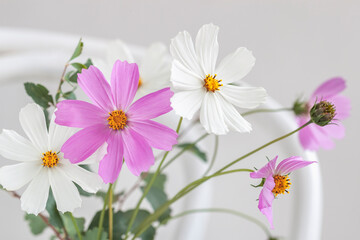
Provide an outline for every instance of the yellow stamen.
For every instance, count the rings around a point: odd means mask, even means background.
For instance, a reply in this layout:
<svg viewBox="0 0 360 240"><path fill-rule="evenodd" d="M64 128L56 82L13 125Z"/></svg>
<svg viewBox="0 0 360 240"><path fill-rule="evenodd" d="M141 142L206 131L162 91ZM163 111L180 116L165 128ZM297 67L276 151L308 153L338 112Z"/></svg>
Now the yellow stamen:
<svg viewBox="0 0 360 240"><path fill-rule="evenodd" d="M208 91L216 92L214 91L219 90L219 87L223 86L223 85L219 83L223 80L217 80L216 77L218 75L214 74L212 77L209 73L204 80L204 86L207 90Z"/></svg>
<svg viewBox="0 0 360 240"><path fill-rule="evenodd" d="M109 128L111 128L115 130L119 130L124 128L126 126L127 122L127 118L125 114L122 110L116 110L109 113L110 116L106 119L108 120Z"/></svg>
<svg viewBox="0 0 360 240"><path fill-rule="evenodd" d="M47 151L47 152L43 154L43 158L42 159L43 163L42 165L46 167L52 168L56 166L57 166L57 165L59 161L59 159L56 153L51 151Z"/></svg>
<svg viewBox="0 0 360 240"><path fill-rule="evenodd" d="M139 77L138 88L140 88L142 86L143 82L141 77Z"/></svg>
<svg viewBox="0 0 360 240"><path fill-rule="evenodd" d="M276 197L279 194L284 194L285 192L288 193L287 189L289 189L291 184L288 175L283 176L279 175L274 175L276 176L273 176L275 184L275 186L272 191L275 195Z"/></svg>

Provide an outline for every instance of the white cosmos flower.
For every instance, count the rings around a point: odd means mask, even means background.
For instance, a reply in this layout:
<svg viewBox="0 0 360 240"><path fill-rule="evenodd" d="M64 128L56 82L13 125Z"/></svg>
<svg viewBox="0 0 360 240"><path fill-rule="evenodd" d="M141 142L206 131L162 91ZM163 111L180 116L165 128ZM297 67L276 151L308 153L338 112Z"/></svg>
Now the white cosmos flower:
<svg viewBox="0 0 360 240"><path fill-rule="evenodd" d="M241 132L247 132L251 131L251 124L242 117L235 108L234 105L241 108L255 108L266 100L266 90L260 87L242 87L230 84L241 79L251 70L255 63L255 59L250 51L245 48L239 48L233 53L226 56L216 67L219 47L217 39L219 27L212 24L206 24L199 31L196 38L195 47L189 33L185 31L178 34L175 38L171 40L170 50L171 54L174 58L171 71L171 81L173 85L175 93L171 100L171 105L177 114L190 120L200 108L200 121L207 132L220 135L225 134L230 130Z"/></svg>
<svg viewBox="0 0 360 240"><path fill-rule="evenodd" d="M95 58L92 59L94 65L100 69L101 69L106 79L110 82L111 76L112 68L116 60L126 61L130 63L137 63L139 68L139 73L140 77L139 82L139 86L136 98L139 98L145 95L169 86L170 84L170 71L171 65L169 60L170 58L166 46L162 43L157 42L150 45L145 52L142 58L138 60L135 59L131 51L125 43L120 40L117 40L109 43L107 47L107 53L106 60Z"/></svg>
<svg viewBox="0 0 360 240"><path fill-rule="evenodd" d="M30 182L27 188L21 197L21 208L28 213L37 215L45 209L50 187L51 187L57 206L58 210L62 212L73 212L74 209L81 206L81 199L78 191L73 182L77 183L83 190L94 194L102 185L101 178L96 174L88 171L76 165L71 164L68 160L63 158L63 155L60 150L65 141L74 133L73 128L69 128L57 125L51 120L49 131L47 131L45 119L42 109L37 104L29 104L21 110L19 116L20 123L29 140L21 136L14 131L4 129L0 136L0 154L4 157L8 159L20 162L20 163L0 168L0 184L9 191L14 191L19 189Z"/></svg>

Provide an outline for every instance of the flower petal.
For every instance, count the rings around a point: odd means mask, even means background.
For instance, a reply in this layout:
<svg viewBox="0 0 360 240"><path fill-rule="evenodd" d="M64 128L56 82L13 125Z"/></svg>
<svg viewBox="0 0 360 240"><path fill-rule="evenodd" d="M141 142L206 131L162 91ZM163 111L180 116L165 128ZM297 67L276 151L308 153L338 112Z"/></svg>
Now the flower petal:
<svg viewBox="0 0 360 240"><path fill-rule="evenodd" d="M47 199L48 199L49 189L50 184L49 183L48 169L46 168L42 168L42 169L34 178L20 198L21 202L21 206L22 210L26 211L27 213L36 215L45 210Z"/></svg>
<svg viewBox="0 0 360 240"><path fill-rule="evenodd" d="M128 107L134 99L138 87L139 81L139 72L137 64L134 63L130 64L127 62L122 62L118 60L114 64L111 77L111 88L115 103L117 109L126 111Z"/></svg>
<svg viewBox="0 0 360 240"><path fill-rule="evenodd" d="M171 82L176 90L180 91L183 90L185 91L190 90L197 90L204 87L204 80L205 76L200 77L198 74L196 74L186 67L183 64L176 60L174 60L172 65L171 72L171 79L170 77Z"/></svg>
<svg viewBox="0 0 360 240"><path fill-rule="evenodd" d="M311 98L312 101L311 102L315 101L316 99L319 101L323 99L327 99L333 97L338 94L346 88L346 84L344 79L340 77L336 77L331 79L330 79L325 82L318 87L314 92Z"/></svg>
<svg viewBox="0 0 360 240"><path fill-rule="evenodd" d="M315 163L315 161L311 161L313 162L303 160L302 158L297 156L295 156L285 159L279 163L277 167L276 166L275 174L284 175L286 175L296 170L307 166L313 163Z"/></svg>
<svg viewBox="0 0 360 240"><path fill-rule="evenodd" d="M112 99L111 89L109 84L102 73L99 69L92 65L87 69L82 70L81 74L78 74L78 83L81 88L92 101L94 103L101 108L106 112L110 112L110 111L114 110L113 97Z"/></svg>
<svg viewBox="0 0 360 240"><path fill-rule="evenodd" d="M202 103L200 113L200 121L202 125L208 133L213 133L217 135L221 135L226 134L229 130L225 122L225 119L223 110L219 100L217 94L211 92L207 92Z"/></svg>
<svg viewBox="0 0 360 240"><path fill-rule="evenodd" d="M266 216L269 222L272 229L274 228L273 223L272 204L272 203L274 199L274 195L272 192L273 188L275 187L275 183L272 175L271 175L266 178L266 179L262 190L259 196L259 202L258 207L261 212Z"/></svg>
<svg viewBox="0 0 360 240"><path fill-rule="evenodd" d="M29 104L21 109L19 116L20 123L23 129L30 140L38 150L41 154L47 151L48 143L48 134L47 130L46 123L43 111L37 104Z"/></svg>
<svg viewBox="0 0 360 240"><path fill-rule="evenodd" d="M58 125L54 122L55 120L55 115L54 113L50 121L49 130L49 140L48 149L49 149L55 152L59 152L60 151L62 146L76 131L76 129L68 127L66 127Z"/></svg>
<svg viewBox="0 0 360 240"><path fill-rule="evenodd" d="M320 147L324 148L325 149L333 149L335 146L335 144L329 135L327 134L326 129L323 128L323 127L313 124L309 125L309 129L310 128L314 138L315 138ZM313 149L316 150L318 149Z"/></svg>
<svg viewBox="0 0 360 240"><path fill-rule="evenodd" d="M110 136L110 137L107 143L108 143L107 153L101 161L100 160L99 170L98 172L101 177L102 178L104 183L114 183L118 177L122 166L124 153L123 144L121 133L115 133Z"/></svg>
<svg viewBox="0 0 360 240"><path fill-rule="evenodd" d="M256 107L265 102L267 96L266 91L264 88L260 87L243 87L231 85L225 85L220 88L220 89L219 93L228 101L238 107L243 108L247 108L251 109Z"/></svg>
<svg viewBox="0 0 360 240"><path fill-rule="evenodd" d="M196 38L196 46L195 46L197 57L202 68L204 76L209 74L214 75L215 73L215 67L218 55L219 49L219 45L217 40L219 29L219 27L211 23L212 24L207 24L202 26L199 31Z"/></svg>
<svg viewBox="0 0 360 240"><path fill-rule="evenodd" d="M317 140L314 136L312 132L311 125L309 125L299 131L299 139L301 144L304 149L311 150L316 150L319 148L319 144ZM299 126L301 126L305 124L309 119L308 119L304 117L298 117L297 120Z"/></svg>
<svg viewBox="0 0 360 240"><path fill-rule="evenodd" d="M77 163L83 161L92 155L99 147L103 145L108 138L112 130L105 125L97 124L99 125L94 125L83 129L74 134L71 138L68 139L62 147L60 151L64 153L64 158L69 159L73 163Z"/></svg>
<svg viewBox="0 0 360 240"><path fill-rule="evenodd" d="M169 128L166 126L151 120L146 120L142 121L138 121L129 123L129 126L135 131L144 137L150 145L151 147L159 149L168 151L172 150L172 146L176 144L177 144L177 139L178 135L173 129Z"/></svg>
<svg viewBox="0 0 360 240"><path fill-rule="evenodd" d="M81 162L82 166L84 164L99 164L100 162L107 153L107 148L108 144L106 142L98 148L92 155L85 160Z"/></svg>
<svg viewBox="0 0 360 240"><path fill-rule="evenodd" d="M177 61L189 70L196 76L201 79L202 79L206 76L203 76L203 71L202 71L197 59L195 52L194 45L191 37L189 33L185 31L183 32L179 32L176 37L171 40L170 48L170 52L174 59Z"/></svg>
<svg viewBox="0 0 360 240"><path fill-rule="evenodd" d="M174 94L169 88L165 88L160 90L153 93L147 95L141 98L131 105L127 113L129 120L143 120L155 118L168 112L172 110L170 103L170 99Z"/></svg>
<svg viewBox="0 0 360 240"><path fill-rule="evenodd" d="M56 117L55 122L56 123L63 126L73 127L80 128L85 128L97 124L106 123L106 119L109 113L93 104L84 101L76 100L63 100L57 104L57 109L55 112Z"/></svg>
<svg viewBox="0 0 360 240"><path fill-rule="evenodd" d="M206 94L206 90L204 88L200 88L200 89L188 91L183 91L175 93L173 97L170 99L171 103L171 107L173 108L177 115L178 115L190 120L193 116L200 108L202 104L204 98Z"/></svg>
<svg viewBox="0 0 360 240"><path fill-rule="evenodd" d="M37 149L34 146L29 140L21 136L13 130L9 130L3 129L3 131L0 135L0 154L4 157L11 160L28 162L26 161L37 161L41 159L41 152Z"/></svg>
<svg viewBox="0 0 360 240"><path fill-rule="evenodd" d="M20 163L18 164L6 166L0 168L0 183L6 190L11 191L15 191L19 189L25 185L35 177L39 172L43 166L41 165L40 161L38 162Z"/></svg>
<svg viewBox="0 0 360 240"><path fill-rule="evenodd" d="M250 177L253 178L266 178L271 175L272 176L275 170L275 167L278 156L275 157L275 158L270 161L264 166L260 169L255 172L250 173Z"/></svg>
<svg viewBox="0 0 360 240"><path fill-rule="evenodd" d="M217 78L222 80L224 84L225 83L232 83L236 81L240 80L247 75L255 64L255 59L251 51L243 47L237 49L234 53L230 54L223 59L218 66L216 70Z"/></svg>
<svg viewBox="0 0 360 240"><path fill-rule="evenodd" d="M76 183L85 191L91 193L96 193L102 186L102 181L98 174L88 171L81 167L71 163L64 159L62 159L61 169L66 175L69 179Z"/></svg>
<svg viewBox="0 0 360 240"><path fill-rule="evenodd" d="M126 44L122 41L118 39L117 39L114 41L110 42L107 48L107 60L108 64L113 65L116 61L117 60L126 61L130 63L135 63L135 60L130 50Z"/></svg>
<svg viewBox="0 0 360 240"><path fill-rule="evenodd" d="M350 98L349 100L347 97L339 95L336 96L328 100L335 105L336 110L336 114L335 118L338 119L342 120L348 118L350 114L351 106Z"/></svg>
<svg viewBox="0 0 360 240"><path fill-rule="evenodd" d="M55 168L49 169L49 178L51 187L58 210L63 213L68 212L73 212L75 208L80 207L82 202L80 195L75 185L63 171L59 168Z"/></svg>
<svg viewBox="0 0 360 240"><path fill-rule="evenodd" d="M345 137L345 128L343 124L340 122L335 123L337 124L332 124L324 126L323 128L327 135L333 138L340 139L341 139Z"/></svg>
<svg viewBox="0 0 360 240"><path fill-rule="evenodd" d="M127 165L129 169L134 175L139 176L143 171L148 171L150 167L154 164L154 156L151 148L148 142L144 139L145 138L130 128L126 128L122 131L122 135L124 144L124 158Z"/></svg>

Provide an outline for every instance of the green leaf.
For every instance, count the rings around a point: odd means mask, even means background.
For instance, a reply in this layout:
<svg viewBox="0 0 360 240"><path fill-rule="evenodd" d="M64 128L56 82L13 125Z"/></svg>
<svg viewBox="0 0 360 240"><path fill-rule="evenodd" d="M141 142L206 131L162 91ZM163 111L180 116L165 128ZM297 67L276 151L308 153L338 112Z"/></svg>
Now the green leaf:
<svg viewBox="0 0 360 240"><path fill-rule="evenodd" d="M78 57L82 52L83 48L83 43L81 37L76 48L75 49L74 53L73 54L69 60L69 62L74 59Z"/></svg>
<svg viewBox="0 0 360 240"><path fill-rule="evenodd" d="M76 100L76 97L73 91L68 91L70 92L66 92L63 94L63 98L67 99Z"/></svg>
<svg viewBox="0 0 360 240"><path fill-rule="evenodd" d="M93 65L93 64L91 59L87 59L87 60L84 65L88 68L92 65Z"/></svg>
<svg viewBox="0 0 360 240"><path fill-rule="evenodd" d="M24 84L26 92L34 101L36 103L45 109L49 107L51 105L49 104L54 104L52 96L49 93L48 89L42 85L40 84L36 84L28 82Z"/></svg>
<svg viewBox="0 0 360 240"><path fill-rule="evenodd" d="M41 217L33 215L34 214L26 214L25 216L25 220L27 220L31 231L34 235L38 235L42 233L47 226L44 221L43 221Z"/></svg>
<svg viewBox="0 0 360 240"><path fill-rule="evenodd" d="M50 119L49 113L47 109L43 109L44 114L46 123L47 129L49 129Z"/></svg>
<svg viewBox="0 0 360 240"><path fill-rule="evenodd" d="M69 213L68 213L61 215L61 217L63 221L65 229L66 229L69 236L73 237L77 236L77 232L75 227L72 221L71 217ZM79 229L80 232L83 232L84 228L85 219L83 218L75 218L75 220Z"/></svg>
<svg viewBox="0 0 360 240"><path fill-rule="evenodd" d="M58 228L62 228L64 226L62 220L61 216L58 210L57 209L56 203L51 190L50 188L49 195L47 202L46 209L48 211L49 215L49 223L54 226Z"/></svg>
<svg viewBox="0 0 360 240"><path fill-rule="evenodd" d="M183 143L185 144L181 144L177 145L177 147L182 148L186 150L191 152L197 156L202 160L205 162L207 162L207 158L206 153L200 150L197 146L192 143Z"/></svg>
<svg viewBox="0 0 360 240"><path fill-rule="evenodd" d="M5 190L3 186L0 184L0 190Z"/></svg>
<svg viewBox="0 0 360 240"><path fill-rule="evenodd" d="M99 229L98 228L94 228L86 232L85 237L84 235L83 240L97 240L98 233ZM101 235L100 240L107 240L107 236L108 234L106 232L102 231Z"/></svg>
<svg viewBox="0 0 360 240"><path fill-rule="evenodd" d="M80 63L72 63L71 66L72 66L76 69L78 70L76 71L82 72L80 71L84 68L85 69L89 68L85 65Z"/></svg>

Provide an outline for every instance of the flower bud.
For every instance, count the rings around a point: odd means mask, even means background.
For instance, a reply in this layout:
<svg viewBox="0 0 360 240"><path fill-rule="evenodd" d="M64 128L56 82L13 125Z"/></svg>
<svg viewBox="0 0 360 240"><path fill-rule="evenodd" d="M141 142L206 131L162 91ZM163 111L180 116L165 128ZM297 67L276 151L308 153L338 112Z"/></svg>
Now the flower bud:
<svg viewBox="0 0 360 240"><path fill-rule="evenodd" d="M298 115L308 114L309 112L309 106L307 102L299 101L301 100L296 100L293 106L293 110L295 114L295 115L300 116Z"/></svg>
<svg viewBox="0 0 360 240"><path fill-rule="evenodd" d="M316 124L320 126L325 126L329 124L334 118L336 114L335 107L332 103L325 101L320 101L319 103L315 103L313 107L311 108L310 112L311 120Z"/></svg>

